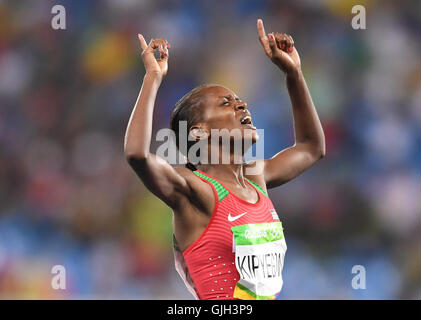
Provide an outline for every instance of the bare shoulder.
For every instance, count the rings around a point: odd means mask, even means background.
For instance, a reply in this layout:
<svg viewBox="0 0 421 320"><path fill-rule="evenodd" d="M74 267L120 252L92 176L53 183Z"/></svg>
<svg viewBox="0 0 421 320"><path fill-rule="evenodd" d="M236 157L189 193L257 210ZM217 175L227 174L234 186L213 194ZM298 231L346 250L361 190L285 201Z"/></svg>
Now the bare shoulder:
<svg viewBox="0 0 421 320"><path fill-rule="evenodd" d="M178 174L184 178L189 186L193 186L197 184L197 182L200 182L202 181L189 169L183 166L177 166L179 167L174 167L174 169ZM200 183L198 184L201 185Z"/></svg>
<svg viewBox="0 0 421 320"><path fill-rule="evenodd" d="M256 183L266 191L267 191L264 175L264 172L265 160L261 159L263 160L257 160L249 162L246 162L243 167L243 173L245 177L252 181Z"/></svg>
<svg viewBox="0 0 421 320"><path fill-rule="evenodd" d="M187 185L190 191L188 200L191 204L199 209L206 211L211 211L214 204L214 196L212 188L209 184L203 181L197 176L189 169L185 167L174 167L175 171L181 176L185 179Z"/></svg>

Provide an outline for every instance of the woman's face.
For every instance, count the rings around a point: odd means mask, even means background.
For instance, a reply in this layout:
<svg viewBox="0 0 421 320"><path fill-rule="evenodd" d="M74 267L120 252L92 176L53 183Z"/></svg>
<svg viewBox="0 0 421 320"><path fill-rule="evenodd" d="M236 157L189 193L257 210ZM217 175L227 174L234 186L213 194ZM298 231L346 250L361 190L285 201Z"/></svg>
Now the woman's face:
<svg viewBox="0 0 421 320"><path fill-rule="evenodd" d="M214 85L203 88L200 93L203 97L202 108L202 119L209 134L211 129L219 129L217 130L227 129L232 134L237 134L239 133L242 139L251 139L253 144L257 141L258 137L256 129L253 125L251 115L247 107L247 103L243 101L232 91L222 86L217 85Z"/></svg>

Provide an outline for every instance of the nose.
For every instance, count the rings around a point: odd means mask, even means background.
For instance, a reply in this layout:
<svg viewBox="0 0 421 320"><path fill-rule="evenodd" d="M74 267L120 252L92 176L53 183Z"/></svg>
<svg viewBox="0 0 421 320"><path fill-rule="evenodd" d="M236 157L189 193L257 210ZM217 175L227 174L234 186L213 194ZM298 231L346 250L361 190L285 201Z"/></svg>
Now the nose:
<svg viewBox="0 0 421 320"><path fill-rule="evenodd" d="M248 109L247 108L247 103L245 102L238 102L240 103L236 104L235 109L236 111L240 111Z"/></svg>

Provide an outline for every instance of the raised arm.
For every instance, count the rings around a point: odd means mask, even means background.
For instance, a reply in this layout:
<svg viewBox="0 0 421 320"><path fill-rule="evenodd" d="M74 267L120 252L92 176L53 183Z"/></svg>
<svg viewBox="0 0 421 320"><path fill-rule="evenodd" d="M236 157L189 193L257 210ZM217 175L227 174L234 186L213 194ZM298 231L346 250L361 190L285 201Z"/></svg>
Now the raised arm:
<svg viewBox="0 0 421 320"><path fill-rule="evenodd" d="M323 129L301 70L301 65L299 56L294 44L293 40L290 35L276 33L266 35L262 21L258 19L257 26L260 41L266 54L286 75L286 82L292 106L294 123L295 144L292 146L283 150L271 158L264 161L264 178L268 188L276 187L296 177L311 166L325 155L325 139Z"/></svg>
<svg viewBox="0 0 421 320"><path fill-rule="evenodd" d="M138 35L142 51L142 59L145 66L146 72L142 86L127 127L124 144L124 150L127 161L149 190L165 202L172 208L177 208L181 202L188 194L189 188L184 177L162 158L150 153L150 149L154 108L156 96L161 83L167 72L168 68L168 51L169 45L165 39L152 39L148 46L142 35ZM160 58L156 59L154 55L154 49L158 49L160 53Z"/></svg>

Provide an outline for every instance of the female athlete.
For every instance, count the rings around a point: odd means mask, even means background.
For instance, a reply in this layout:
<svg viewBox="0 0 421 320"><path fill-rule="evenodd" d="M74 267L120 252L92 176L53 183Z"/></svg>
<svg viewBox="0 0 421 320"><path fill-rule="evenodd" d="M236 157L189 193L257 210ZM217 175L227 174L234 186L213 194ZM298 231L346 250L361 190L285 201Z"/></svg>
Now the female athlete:
<svg viewBox="0 0 421 320"><path fill-rule="evenodd" d="M168 70L169 44L165 39L152 39L148 45L142 35L138 35L142 51L142 58L146 71L141 89L129 121L125 137L124 149L127 160L148 189L167 204L173 210L174 252L176 268L188 288L196 299L275 299L282 288L282 271L285 253L287 249L282 224L267 193L267 189L277 187L296 177L325 155L325 140L322 127L301 70L300 58L290 35L277 33L265 34L263 23L259 18L257 22L258 36L266 55L286 76L286 83L292 106L295 137L295 144L281 151L271 158L245 163L234 161L235 153L229 149L229 163L201 161L195 165L173 166L150 151L154 105L159 87ZM202 85L189 92L176 103L171 115L171 128L175 131L178 148L182 142L179 137L180 123L184 121L186 133L192 140L184 147L187 152L197 143L206 141L210 152L220 149L219 159L224 155L220 140L216 146L211 143L211 131L226 129L230 131L251 132L252 143L257 142L258 136L245 102L229 89L219 85ZM156 59L153 52L159 50L160 58ZM230 138L230 146L236 138ZM245 133L241 139L247 140ZM250 167L258 170L248 171Z"/></svg>

